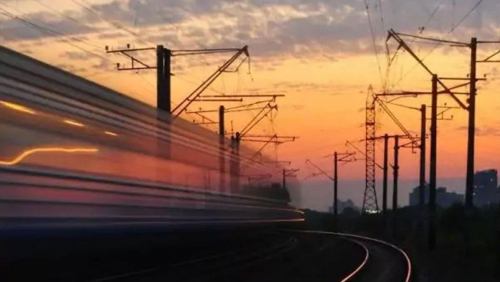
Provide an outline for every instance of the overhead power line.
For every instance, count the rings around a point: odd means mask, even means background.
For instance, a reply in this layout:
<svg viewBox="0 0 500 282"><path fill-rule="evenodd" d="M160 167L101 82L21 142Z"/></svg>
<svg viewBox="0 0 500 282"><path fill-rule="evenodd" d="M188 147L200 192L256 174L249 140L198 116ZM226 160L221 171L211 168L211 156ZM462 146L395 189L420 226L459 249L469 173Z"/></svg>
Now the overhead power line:
<svg viewBox="0 0 500 282"><path fill-rule="evenodd" d="M420 31L420 33L424 33L423 32L428 24L433 20L439 9L441 5L444 0L440 0L436 5L434 9L427 20L426 23L418 28Z"/></svg>
<svg viewBox="0 0 500 282"><path fill-rule="evenodd" d="M465 15L455 24L454 24L448 32L433 46L429 52L422 57L421 61L423 62L442 44L446 37L447 37L457 29L470 15L475 9L477 9L484 0L479 0ZM403 75L400 78L395 84L398 84L412 72L416 69L419 64L417 63Z"/></svg>
<svg viewBox="0 0 500 282"><path fill-rule="evenodd" d="M11 16L3 14L6 16L12 18L12 16L17 17L35 25L43 29L50 30L50 35L57 36L63 36L68 38L68 40L75 41L89 46L90 47L95 48L99 48L101 47L97 45L77 37L73 37L67 34L65 34L70 32L63 29L62 30L66 32L67 33L62 32L55 30L59 28L61 28L47 23L44 23L45 25L38 24L26 18L27 14L23 12L16 8L4 3L0 2L0 5L16 11L18 14L16 15L9 11L5 9L2 10L11 15Z"/></svg>
<svg viewBox="0 0 500 282"><path fill-rule="evenodd" d="M463 23L475 9L479 7L479 5L485 0L480 0L460 19L460 21L455 24L448 33L448 34L452 33L455 29Z"/></svg>
<svg viewBox="0 0 500 282"><path fill-rule="evenodd" d="M372 40L373 47L375 54L377 62L380 78L382 87L383 85L384 87L384 80L382 72L380 60L376 43L376 38L371 18L369 8L368 0L364 0L366 9L368 24L369 22L369 27Z"/></svg>
<svg viewBox="0 0 500 282"><path fill-rule="evenodd" d="M54 30L37 24L30 21L22 17L16 15L1 7L0 8L0 14L20 22L26 26L44 34L48 34L56 37L60 41L64 43L68 44L80 50L92 55L100 58L108 62L113 63L105 57L101 55L89 50L75 44L69 40L67 35L63 33Z"/></svg>
<svg viewBox="0 0 500 282"><path fill-rule="evenodd" d="M381 25L383 31L387 30L386 29L385 26L385 23L383 11L383 7L382 0L378 0L378 5L380 17Z"/></svg>
<svg viewBox="0 0 500 282"><path fill-rule="evenodd" d="M104 21L110 24L116 28L124 31L135 37L141 41L145 43L150 43L148 44L156 45L155 43L148 40L144 38L139 34L115 22L109 20L98 12L88 6L90 4L84 0L80 0L85 3L86 3L86 5L81 3L80 1L74 0L70 0L74 3L93 14L97 16Z"/></svg>
<svg viewBox="0 0 500 282"><path fill-rule="evenodd" d="M38 4L53 12L53 14L57 14L63 17L80 25L86 28L91 29L91 28L76 19L61 12L44 3L40 0L35 0ZM77 40L83 43L87 44L98 49L99 49L103 46L87 41L89 40ZM73 38L76 40L79 38Z"/></svg>

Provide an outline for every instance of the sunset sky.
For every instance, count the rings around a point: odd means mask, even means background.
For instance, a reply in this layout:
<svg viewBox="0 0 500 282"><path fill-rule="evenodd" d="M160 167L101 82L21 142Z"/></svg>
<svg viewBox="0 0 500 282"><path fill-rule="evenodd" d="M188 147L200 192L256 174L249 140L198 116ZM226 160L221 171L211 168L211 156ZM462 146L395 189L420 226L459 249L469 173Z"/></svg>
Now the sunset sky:
<svg viewBox="0 0 500 282"><path fill-rule="evenodd" d="M351 140L364 151L364 143L358 141L364 138L365 103L369 84L378 92L383 91L383 83L388 85L388 91L412 90L429 91L431 84L430 77L407 53L399 51L389 70L385 43L388 28L401 32L468 42L473 35L481 40L500 40L500 0L366 0L343 0L270 0L266 1L204 0L0 0L0 44L66 70L155 106L155 71L117 72L115 63L130 64L125 57L105 53L104 47L123 48L129 43L134 47L153 47L159 43L173 50L249 46L251 67L244 63L239 72L223 74L206 93L211 94L286 94L277 101L279 109L272 120L266 118L252 133L273 133L300 136L295 142L267 148L266 153L281 160L292 161L291 168L301 168L298 177L302 184L303 206L325 210L331 201L331 182L321 177L306 178L316 170L304 162L309 158L328 172L332 171L332 159L323 156L348 149L344 142ZM477 113L476 170L492 168L500 169L500 121L499 64L478 64L478 77L486 76L489 80L478 83ZM467 112L456 108L446 114L454 120L439 122L438 143L438 183L463 194L465 178ZM466 77L469 71L469 49L431 43L405 38L407 42L434 72L441 76ZM230 56L230 54L173 58L173 103L179 102ZM364 186L364 160L340 167L340 199L352 198L360 205ZM418 155L404 149L401 156L402 204L407 204L407 192L418 183ZM411 133L419 133L420 112L395 105L388 106ZM402 133L385 113L378 111L377 135ZM226 129L240 130L252 117L252 113L228 115ZM396 103L418 108L423 103L430 104L430 97L400 99ZM483 58L500 49L499 45L479 45L478 57ZM216 109L219 103L197 103L189 109ZM137 54L140 58L155 65L155 52ZM447 96L440 96L440 105L459 106ZM398 46L391 40L387 44L391 57ZM378 144L377 161L382 163L382 144ZM228 108L241 103L227 103ZM252 99L243 101L248 103L258 101Z"/></svg>

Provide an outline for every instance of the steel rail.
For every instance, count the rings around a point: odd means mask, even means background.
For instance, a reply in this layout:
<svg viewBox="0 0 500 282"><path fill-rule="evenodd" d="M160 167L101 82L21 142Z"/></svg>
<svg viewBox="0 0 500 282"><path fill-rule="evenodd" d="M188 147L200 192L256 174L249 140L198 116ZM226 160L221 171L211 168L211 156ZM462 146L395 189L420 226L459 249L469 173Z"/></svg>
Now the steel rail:
<svg viewBox="0 0 500 282"><path fill-rule="evenodd" d="M233 258L227 262L234 265L234 261L240 261L251 260L246 264L250 264L269 260L267 254L274 256L284 253L296 247L297 245L297 241L291 238L283 242L269 246L262 244L266 247L261 247L257 249L248 247L242 247L238 249L218 254L201 257L187 260L162 266L164 268L176 268L191 265L202 262L208 262L226 258L228 259ZM160 269L160 267L156 267L148 268L110 276L90 280L89 282L98 282L111 281L128 277L151 273ZM216 267L220 269L220 266Z"/></svg>
<svg viewBox="0 0 500 282"><path fill-rule="evenodd" d="M367 241L373 242L384 245L397 251L403 256L406 262L407 266L407 273L404 282L410 282L412 273L412 264L410 259L406 252L400 248L390 243L381 240L363 236L351 234L334 232L321 231L303 230L295 230L295 232L298 232L314 234L320 234L331 235L353 239L359 239ZM356 273L360 272L358 270ZM347 281L346 279L342 281Z"/></svg>
<svg viewBox="0 0 500 282"><path fill-rule="evenodd" d="M370 256L369 249L368 251L367 247L357 241L348 239L350 241L360 246L364 249L365 253L365 257L362 263L353 271L348 275L341 280L341 282L346 282L352 278L363 269L367 262Z"/></svg>

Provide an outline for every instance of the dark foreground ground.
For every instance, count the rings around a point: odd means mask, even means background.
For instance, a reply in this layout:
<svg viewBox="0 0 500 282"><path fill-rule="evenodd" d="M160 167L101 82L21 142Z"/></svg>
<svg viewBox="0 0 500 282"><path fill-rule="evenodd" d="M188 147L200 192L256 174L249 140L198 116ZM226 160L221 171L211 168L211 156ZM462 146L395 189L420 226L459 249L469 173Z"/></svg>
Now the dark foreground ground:
<svg viewBox="0 0 500 282"><path fill-rule="evenodd" d="M211 230L197 229L175 230L111 230L88 233L79 231L61 232L56 236L51 232L25 233L2 237L2 267L0 280L5 281L288 281L340 281L357 267L364 258L364 250L354 242L329 235L321 235L283 232L282 228L259 227L255 228L219 229Z"/></svg>
<svg viewBox="0 0 500 282"><path fill-rule="evenodd" d="M307 234L285 231L299 227L282 226L278 228L269 226L228 228L207 228L199 226L195 228L162 230L145 228L141 230L112 229L87 232L74 231L56 232L26 232L7 234L0 233L0 281L215 281L340 281L360 264L365 254L363 249L355 242L329 235ZM377 238L394 243L409 254L413 264L412 282L482 281L500 281L500 254L499 211L497 206L475 211L469 218L470 225L463 224L465 216L461 205L447 209L438 211L437 224L437 245L433 251L427 247L426 225L420 228L418 222L418 212L410 208L400 209L395 223L390 213L386 225L381 215L361 216L351 210L342 214L338 223L340 231ZM370 252L371 258L355 281L399 281L404 267L392 252L375 245L366 245ZM317 230L331 230L333 225L333 215L308 211L302 229ZM469 232L469 252L466 251L465 229ZM395 275L375 273L378 269Z"/></svg>
<svg viewBox="0 0 500 282"><path fill-rule="evenodd" d="M340 216L339 227L341 231L356 234L361 234L391 242L403 248L410 256L412 260L414 273L412 282L470 282L474 281L489 282L500 282L500 207L496 205L475 210L469 217L470 223L466 225L464 207L459 204L446 209L438 209L436 222L437 232L437 242L434 250L428 249L428 228L426 222L420 229L418 222L418 210L410 207L401 208L398 212L396 224L393 224L393 214L389 212L386 225L381 215L361 216L352 209L348 209ZM331 230L333 225L333 216L330 214L306 211L306 222L307 228ZM469 232L469 252L466 247L466 231Z"/></svg>

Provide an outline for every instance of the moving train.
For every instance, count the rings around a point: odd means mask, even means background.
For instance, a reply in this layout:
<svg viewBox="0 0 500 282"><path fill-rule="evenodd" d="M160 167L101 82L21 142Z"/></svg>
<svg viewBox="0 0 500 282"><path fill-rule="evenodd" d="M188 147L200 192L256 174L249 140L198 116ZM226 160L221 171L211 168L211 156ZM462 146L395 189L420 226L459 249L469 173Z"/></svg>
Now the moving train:
<svg viewBox="0 0 500 282"><path fill-rule="evenodd" d="M215 133L179 118L173 120L169 114L104 87L6 48L0 48L0 232L40 229L113 229L119 227L131 228L148 226L176 228L190 226L218 226L222 225L297 222L303 221L303 212L289 205L289 194L281 184L281 167L266 161L265 157L255 158L255 151L242 145L235 146L228 138L223 140Z"/></svg>

